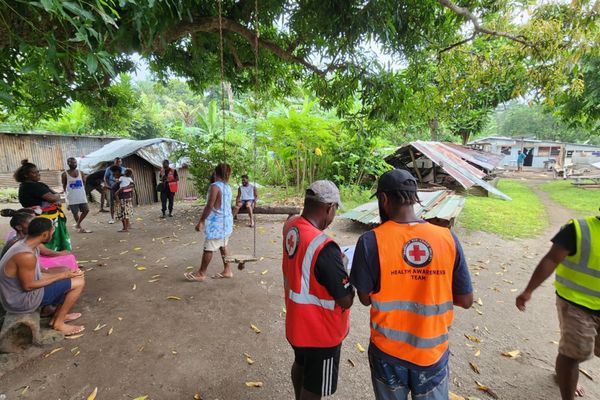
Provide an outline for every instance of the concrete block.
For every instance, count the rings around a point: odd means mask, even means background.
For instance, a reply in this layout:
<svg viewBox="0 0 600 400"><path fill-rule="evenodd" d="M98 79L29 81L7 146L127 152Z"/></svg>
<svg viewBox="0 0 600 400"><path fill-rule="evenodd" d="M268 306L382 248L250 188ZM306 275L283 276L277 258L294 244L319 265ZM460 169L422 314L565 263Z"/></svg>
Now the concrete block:
<svg viewBox="0 0 600 400"><path fill-rule="evenodd" d="M8 313L4 316L0 333L0 353L15 353L21 351L31 344L40 345L41 343L40 316L38 312L27 314L12 314Z"/></svg>

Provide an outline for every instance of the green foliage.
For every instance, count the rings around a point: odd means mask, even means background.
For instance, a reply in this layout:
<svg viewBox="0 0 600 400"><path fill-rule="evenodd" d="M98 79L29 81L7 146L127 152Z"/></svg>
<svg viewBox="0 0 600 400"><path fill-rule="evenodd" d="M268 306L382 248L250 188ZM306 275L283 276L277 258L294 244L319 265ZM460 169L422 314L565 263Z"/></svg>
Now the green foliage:
<svg viewBox="0 0 600 400"><path fill-rule="evenodd" d="M373 200L371 197L374 191L369 188L365 189L364 187L355 185L343 185L339 187L340 191L340 195L342 202L342 207L338 211L338 213L343 213L352 210L358 206Z"/></svg>
<svg viewBox="0 0 600 400"><path fill-rule="evenodd" d="M541 189L548 193L552 200L563 206L576 212L583 216L596 215L600 206L600 190L596 189L587 189L575 186L569 181L563 180L561 181L554 181L541 185Z"/></svg>
<svg viewBox="0 0 600 400"><path fill-rule="evenodd" d="M40 125L42 129L52 132L68 134L79 134L83 135L92 133L92 115L86 106L79 102L74 102L63 110L57 119L53 119L42 121Z"/></svg>
<svg viewBox="0 0 600 400"><path fill-rule="evenodd" d="M535 237L548 227L547 212L540 200L529 186L521 182L513 180L500 180L498 188L511 197L513 201L507 201L492 197L467 196L465 207L459 219L460 225L470 230L490 232L505 238Z"/></svg>
<svg viewBox="0 0 600 400"><path fill-rule="evenodd" d="M18 189L14 188L0 188L0 201L1 203L14 202L18 202Z"/></svg>

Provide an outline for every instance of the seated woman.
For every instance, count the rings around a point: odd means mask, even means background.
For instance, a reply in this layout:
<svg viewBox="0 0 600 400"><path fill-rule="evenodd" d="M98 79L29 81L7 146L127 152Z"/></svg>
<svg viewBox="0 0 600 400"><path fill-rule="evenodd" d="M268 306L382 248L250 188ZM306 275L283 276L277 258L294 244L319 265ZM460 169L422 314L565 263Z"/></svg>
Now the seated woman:
<svg viewBox="0 0 600 400"><path fill-rule="evenodd" d="M18 210L6 209L0 210L0 215L4 217L11 217L10 224L14 231L10 233L2 250L0 257L4 255L16 242L25 238L28 232L28 227L30 222L36 215L32 209L26 208ZM40 244L39 248L40 252L39 260L40 266L43 270L47 270L61 268L66 268L70 270L75 271L79 269L75 256L71 253L65 250L58 252L47 248L44 244ZM56 272L54 271L45 271L48 272Z"/></svg>

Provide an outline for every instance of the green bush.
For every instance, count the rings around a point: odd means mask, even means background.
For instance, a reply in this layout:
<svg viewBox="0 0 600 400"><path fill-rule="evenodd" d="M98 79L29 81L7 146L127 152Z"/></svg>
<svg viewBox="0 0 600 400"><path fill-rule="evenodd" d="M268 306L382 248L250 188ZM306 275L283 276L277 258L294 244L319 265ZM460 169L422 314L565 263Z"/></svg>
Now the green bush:
<svg viewBox="0 0 600 400"><path fill-rule="evenodd" d="M17 202L18 200L18 189L14 188L0 188L0 202Z"/></svg>

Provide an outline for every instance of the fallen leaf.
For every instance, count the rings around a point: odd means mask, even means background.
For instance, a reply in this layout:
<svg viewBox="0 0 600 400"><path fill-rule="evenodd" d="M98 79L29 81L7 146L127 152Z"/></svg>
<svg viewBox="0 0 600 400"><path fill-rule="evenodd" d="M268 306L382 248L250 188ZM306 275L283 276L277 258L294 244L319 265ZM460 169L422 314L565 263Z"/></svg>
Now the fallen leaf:
<svg viewBox="0 0 600 400"><path fill-rule="evenodd" d="M99 324L92 330L94 331L98 331L107 326L106 325L106 324Z"/></svg>
<svg viewBox="0 0 600 400"><path fill-rule="evenodd" d="M465 398L461 396L455 394L451 392L449 392L449 400L465 400Z"/></svg>
<svg viewBox="0 0 600 400"><path fill-rule="evenodd" d="M107 333L107 336L110 336L113 332L113 327L111 327Z"/></svg>
<svg viewBox="0 0 600 400"><path fill-rule="evenodd" d="M268 269L267 269L263 271L262 270L261 275L264 275L268 273Z"/></svg>
<svg viewBox="0 0 600 400"><path fill-rule="evenodd" d="M148 395L143 395L145 396L139 396L133 399L134 400L146 400L148 399Z"/></svg>
<svg viewBox="0 0 600 400"><path fill-rule="evenodd" d="M476 381L475 382L477 385L477 389L486 393L495 399L499 399L498 395L490 388Z"/></svg>
<svg viewBox="0 0 600 400"><path fill-rule="evenodd" d="M594 380L591 374L587 371L581 368L579 368L579 371L589 379L592 381L594 381Z"/></svg>
<svg viewBox="0 0 600 400"><path fill-rule="evenodd" d="M480 310L476 308L475 307L475 311L480 315L483 315L483 312Z"/></svg>
<svg viewBox="0 0 600 400"><path fill-rule="evenodd" d="M475 354L475 357L479 357L481 353L480 349L478 349Z"/></svg>
<svg viewBox="0 0 600 400"><path fill-rule="evenodd" d="M96 387L93 391L87 398L87 400L95 400L98 392L98 388Z"/></svg>
<svg viewBox="0 0 600 400"><path fill-rule="evenodd" d="M168 296L167 299L170 300L181 300L181 298L177 296Z"/></svg>
<svg viewBox="0 0 600 400"><path fill-rule="evenodd" d="M471 341L475 343L481 343L481 339L475 336L465 334L464 336Z"/></svg>
<svg viewBox="0 0 600 400"><path fill-rule="evenodd" d="M80 353L80 352L78 349L75 354L73 356L75 357L79 355Z"/></svg>
<svg viewBox="0 0 600 400"><path fill-rule="evenodd" d="M251 381L245 382L245 384L248 387L254 387L259 388L263 386L263 382L258 382L260 381L255 382Z"/></svg>
<svg viewBox="0 0 600 400"><path fill-rule="evenodd" d="M97 300L98 302L102 301L102 297L99 297Z"/></svg>
<svg viewBox="0 0 600 400"><path fill-rule="evenodd" d="M126 250L121 252L118 254L123 255L128 253L128 250Z"/></svg>
<svg viewBox="0 0 600 400"><path fill-rule="evenodd" d="M559 345L559 342L557 341L552 341L550 342L556 345Z"/></svg>
<svg viewBox="0 0 600 400"><path fill-rule="evenodd" d="M153 279L158 278L162 275L159 274L154 275L152 277Z"/></svg>
<svg viewBox="0 0 600 400"><path fill-rule="evenodd" d="M21 392L20 394L22 395L26 395L24 394L28 391L29 387L30 386L25 386Z"/></svg>
<svg viewBox="0 0 600 400"><path fill-rule="evenodd" d="M133 284L132 289L132 291L135 291L137 287L136 284Z"/></svg>
<svg viewBox="0 0 600 400"><path fill-rule="evenodd" d="M72 340L74 340L82 337L83 335L84 337L84 333L80 333L82 334L78 334L70 336L65 336L65 339Z"/></svg>
<svg viewBox="0 0 600 400"><path fill-rule="evenodd" d="M364 347L359 343L357 341L356 345L356 349L357 348L359 352L364 353L365 351Z"/></svg>
<svg viewBox="0 0 600 400"><path fill-rule="evenodd" d="M194 400L202 400L202 398L200 394L198 393L197 392L194 396Z"/></svg>
<svg viewBox="0 0 600 400"><path fill-rule="evenodd" d="M136 247L132 249L135 251L138 251L143 249L140 247Z"/></svg>
<svg viewBox="0 0 600 400"><path fill-rule="evenodd" d="M349 359L347 360L349 364L353 367L355 367L355 362L354 364L353 360Z"/></svg>
<svg viewBox="0 0 600 400"><path fill-rule="evenodd" d="M520 350L515 350L511 351L500 353L504 356L510 358L517 358L520 354Z"/></svg>
<svg viewBox="0 0 600 400"><path fill-rule="evenodd" d="M476 302L478 305L483 306L483 302L482 302L481 298L478 298Z"/></svg>
<svg viewBox="0 0 600 400"><path fill-rule="evenodd" d="M195 268L193 266L190 266L186 267L186 270L192 270Z"/></svg>
<svg viewBox="0 0 600 400"><path fill-rule="evenodd" d="M121 321L123 320L123 317L117 317L118 320Z"/></svg>
<svg viewBox="0 0 600 400"><path fill-rule="evenodd" d="M513 284L514 282L510 280L504 279L503 280L503 281L509 284Z"/></svg>
<svg viewBox="0 0 600 400"><path fill-rule="evenodd" d="M481 374L481 373L477 365L471 362L469 362L469 364L471 368L475 373L480 374Z"/></svg>
<svg viewBox="0 0 600 400"><path fill-rule="evenodd" d="M262 332L261 331L258 327L253 324L250 325L250 326L253 331L258 334Z"/></svg>
<svg viewBox="0 0 600 400"><path fill-rule="evenodd" d="M170 352L174 355L177 355L178 354L177 351L173 350Z"/></svg>
<svg viewBox="0 0 600 400"><path fill-rule="evenodd" d="M244 353L244 354L246 357L246 361L249 365L253 365L254 364L254 360L248 355Z"/></svg>
<svg viewBox="0 0 600 400"><path fill-rule="evenodd" d="M147 283L154 283L159 281L159 279L152 279L147 281L149 282Z"/></svg>

